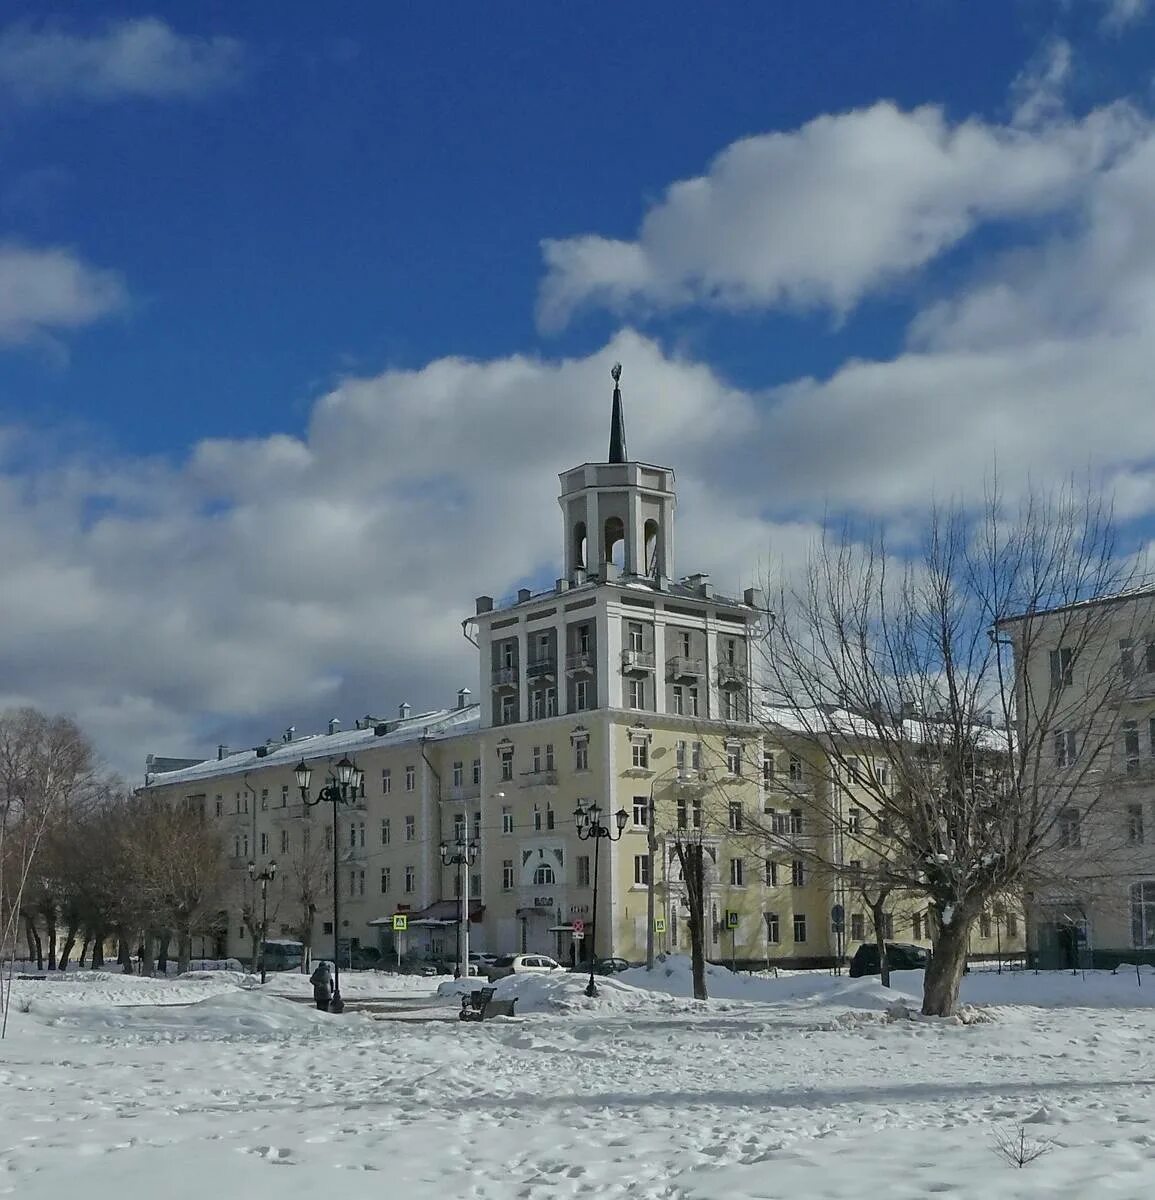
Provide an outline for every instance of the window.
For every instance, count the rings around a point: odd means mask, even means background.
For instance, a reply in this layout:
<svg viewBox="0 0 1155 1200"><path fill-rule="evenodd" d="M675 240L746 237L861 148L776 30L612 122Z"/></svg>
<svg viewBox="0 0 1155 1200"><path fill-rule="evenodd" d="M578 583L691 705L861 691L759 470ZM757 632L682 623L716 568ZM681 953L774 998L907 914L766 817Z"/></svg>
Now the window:
<svg viewBox="0 0 1155 1200"><path fill-rule="evenodd" d="M673 713L677 715L684 715L685 711L685 704L684 689L682 685L674 685L672 689L672 695Z"/></svg>
<svg viewBox="0 0 1155 1200"><path fill-rule="evenodd" d="M865 938L865 923L864 914L860 913L852 913L850 919L850 939L854 941L863 941Z"/></svg>
<svg viewBox="0 0 1155 1200"><path fill-rule="evenodd" d="M455 761L452 765L452 786L456 788L462 788L464 781L464 764L460 761Z"/></svg>
<svg viewBox="0 0 1155 1200"><path fill-rule="evenodd" d="M234 858L241 858L240 836L235 834L234 841Z"/></svg>
<svg viewBox="0 0 1155 1200"><path fill-rule="evenodd" d="M585 771L589 769L588 756L588 739L582 738L573 742L574 754L574 767L575 771Z"/></svg>
<svg viewBox="0 0 1155 1200"><path fill-rule="evenodd" d="M284 808L288 806L288 797L289 789L288 785L282 785L281 792L281 807Z"/></svg>
<svg viewBox="0 0 1155 1200"><path fill-rule="evenodd" d="M555 814L551 803L547 802L545 811L546 821L546 830L552 830L555 828Z"/></svg>
<svg viewBox="0 0 1155 1200"><path fill-rule="evenodd" d="M682 657L689 658L691 654L691 633L683 631L678 634L679 653Z"/></svg>
<svg viewBox="0 0 1155 1200"><path fill-rule="evenodd" d="M688 811L687 802L684 797L678 796L676 804L676 812L677 828L681 830L688 828Z"/></svg>
<svg viewBox="0 0 1155 1200"><path fill-rule="evenodd" d="M352 897L356 896L356 881L357 871L349 871L349 890L348 895Z"/></svg>
<svg viewBox="0 0 1155 1200"><path fill-rule="evenodd" d="M475 758L472 763L472 785L479 786L481 782L481 760Z"/></svg>
<svg viewBox="0 0 1155 1200"><path fill-rule="evenodd" d="M470 881L470 894L475 899L480 899L482 892L482 876L476 872L469 875Z"/></svg>
<svg viewBox="0 0 1155 1200"><path fill-rule="evenodd" d="M260 849L259 853L263 856L268 854L268 835L265 831L260 834Z"/></svg>
<svg viewBox="0 0 1155 1200"><path fill-rule="evenodd" d="M289 853L290 837L288 830L281 830L280 847L280 852L283 854Z"/></svg>
<svg viewBox="0 0 1155 1200"><path fill-rule="evenodd" d="M792 861L792 886L799 887L805 886L806 875L805 872L805 865L804 860L796 859Z"/></svg>
<svg viewBox="0 0 1155 1200"><path fill-rule="evenodd" d="M795 835L801 835L804 830L804 819L802 810L796 809L790 810L789 825L789 833Z"/></svg>
<svg viewBox="0 0 1155 1200"><path fill-rule="evenodd" d="M502 869L502 890L506 892L512 891L514 887L514 864L513 860L503 860Z"/></svg>
<svg viewBox="0 0 1155 1200"><path fill-rule="evenodd" d="M691 824L694 829L698 829L702 828L703 818L703 804L702 799L697 797L692 800L691 807Z"/></svg>
<svg viewBox="0 0 1155 1200"><path fill-rule="evenodd" d="M391 840L391 830L390 821L387 817L381 820L381 832L380 834L382 846L389 845Z"/></svg>
<svg viewBox="0 0 1155 1200"><path fill-rule="evenodd" d="M728 806L728 817L729 829L733 831L741 831L743 827L743 816L742 803L739 801L731 801Z"/></svg>
<svg viewBox="0 0 1155 1200"><path fill-rule="evenodd" d="M591 878L590 867L590 858L587 854L576 857L576 872L577 886L582 887L589 887Z"/></svg>
<svg viewBox="0 0 1155 1200"><path fill-rule="evenodd" d="M641 740L635 740L632 744L632 763L634 768L641 769L648 769L648 742Z"/></svg>
<svg viewBox="0 0 1155 1200"><path fill-rule="evenodd" d="M644 648L644 628L641 623L633 622L628 623L628 636L629 650L635 652L641 652Z"/></svg>
<svg viewBox="0 0 1155 1200"><path fill-rule="evenodd" d="M1137 723L1133 720L1122 721L1123 746L1126 769L1129 773L1137 770L1139 765L1139 737Z"/></svg>
<svg viewBox="0 0 1155 1200"><path fill-rule="evenodd" d="M863 865L862 860L855 859L851 859L848 864L851 881L860 885L863 877Z"/></svg>
<svg viewBox="0 0 1155 1200"><path fill-rule="evenodd" d="M691 686L687 689L686 696L686 715L697 717L699 714L699 690L697 686Z"/></svg>
<svg viewBox="0 0 1155 1200"><path fill-rule="evenodd" d="M878 783L882 788L888 787L890 780L889 764L885 762L876 763L876 775Z"/></svg>
<svg viewBox="0 0 1155 1200"><path fill-rule="evenodd" d="M1145 666L1148 673L1155 672L1155 640L1148 640L1146 644L1145 653Z"/></svg>
<svg viewBox="0 0 1155 1200"><path fill-rule="evenodd" d="M223 802L222 797L218 795L215 800L215 815L219 818L223 816Z"/></svg>
<svg viewBox="0 0 1155 1200"><path fill-rule="evenodd" d="M515 723L517 718L517 696L506 694L501 699L499 724L506 725Z"/></svg>
<svg viewBox="0 0 1155 1200"><path fill-rule="evenodd" d="M391 793L391 771L388 767L382 770L382 795L388 795Z"/></svg>
<svg viewBox="0 0 1155 1200"><path fill-rule="evenodd" d="M546 715L545 694L543 689L537 689L532 693L531 700L531 718L534 720L542 720Z"/></svg>
<svg viewBox="0 0 1155 1200"><path fill-rule="evenodd" d="M405 842L412 842L416 840L415 815L407 815L405 818Z"/></svg>
<svg viewBox="0 0 1155 1200"><path fill-rule="evenodd" d="M634 796L632 807L633 825L637 828L647 828L649 821L649 801L647 796Z"/></svg>
<svg viewBox="0 0 1155 1200"><path fill-rule="evenodd" d="M793 918L793 939L795 943L805 943L807 939L806 916L803 914L795 914Z"/></svg>
<svg viewBox="0 0 1155 1200"><path fill-rule="evenodd" d="M848 832L856 834L860 832L861 828L861 810L856 807L852 807L848 810L847 819L847 828Z"/></svg>
<svg viewBox="0 0 1155 1200"><path fill-rule="evenodd" d="M578 652L582 654L589 654L591 647L591 632L589 624L578 626Z"/></svg>
<svg viewBox="0 0 1155 1200"><path fill-rule="evenodd" d="M269 790L266 788L261 789L260 798L260 807L261 811L266 811L268 808L268 802Z"/></svg>
<svg viewBox="0 0 1155 1200"><path fill-rule="evenodd" d="M803 762L800 756L792 752L789 756L788 770L789 780L792 784L797 784L803 782Z"/></svg>
<svg viewBox="0 0 1155 1200"><path fill-rule="evenodd" d="M893 915L889 913L884 912L879 915L879 921L881 925L881 936L886 939L893 938Z"/></svg>
<svg viewBox="0 0 1155 1200"><path fill-rule="evenodd" d="M389 868L385 867L380 869L380 890L381 894L388 894L391 884L391 873Z"/></svg>
<svg viewBox="0 0 1155 1200"><path fill-rule="evenodd" d="M981 938L988 939L992 937L991 916L985 912L980 914L979 919L979 932Z"/></svg>
<svg viewBox="0 0 1155 1200"><path fill-rule="evenodd" d="M415 791L415 766L411 765L405 766L405 791L410 792Z"/></svg>
<svg viewBox="0 0 1155 1200"><path fill-rule="evenodd" d="M776 764L774 752L767 750L763 752L762 765L762 778L764 783L768 786L772 786L775 782L776 770Z"/></svg>
<svg viewBox="0 0 1155 1200"><path fill-rule="evenodd" d="M516 647L516 642L513 640L506 640L500 644L501 663L503 668L508 669L515 667Z"/></svg>
<svg viewBox="0 0 1155 1200"><path fill-rule="evenodd" d="M730 882L731 886L739 887L744 886L744 860L741 858L730 858Z"/></svg>
<svg viewBox="0 0 1155 1200"><path fill-rule="evenodd" d="M701 742L697 741L690 742L691 756L691 769L695 771L701 771L702 767L702 749Z"/></svg>
<svg viewBox="0 0 1155 1200"><path fill-rule="evenodd" d="M778 863L772 860L765 861L765 886L770 887L778 887Z"/></svg>
<svg viewBox="0 0 1155 1200"><path fill-rule="evenodd" d="M415 891L416 872L414 866L407 866L405 869L405 876L404 889L405 893L410 894Z"/></svg>
<svg viewBox="0 0 1155 1200"><path fill-rule="evenodd" d="M856 782L861 781L861 765L860 760L856 757L851 757L846 760L846 777L848 782Z"/></svg>
<svg viewBox="0 0 1155 1200"><path fill-rule="evenodd" d="M1061 647L1050 652L1050 678L1052 691L1073 684L1073 651L1069 648Z"/></svg>
<svg viewBox="0 0 1155 1200"><path fill-rule="evenodd" d="M643 854L634 856L634 885L648 885L649 881L649 860L648 855Z"/></svg>
<svg viewBox="0 0 1155 1200"><path fill-rule="evenodd" d="M575 699L575 711L583 711L590 708L589 697L589 681L584 679L575 681L574 687Z"/></svg>
<svg viewBox="0 0 1155 1200"><path fill-rule="evenodd" d="M1080 846L1081 841L1080 815L1077 809L1071 808L1066 808L1059 813L1058 824L1058 844L1060 848L1075 848Z"/></svg>
<svg viewBox="0 0 1155 1200"><path fill-rule="evenodd" d="M1075 764L1076 752L1076 735L1074 731L1057 731L1054 735L1054 747L1055 765L1059 768L1068 768Z"/></svg>
<svg viewBox="0 0 1155 1200"><path fill-rule="evenodd" d="M777 913L769 912L765 912L764 916L766 927L767 944L775 945L780 944L780 928L779 917Z"/></svg>
<svg viewBox="0 0 1155 1200"><path fill-rule="evenodd" d="M913 937L916 941L922 939L922 913L915 912L912 916L912 931Z"/></svg>
<svg viewBox="0 0 1155 1200"><path fill-rule="evenodd" d="M1144 839L1143 809L1141 804L1133 804L1127 806L1127 840L1130 845L1143 845Z"/></svg>
<svg viewBox="0 0 1155 1200"><path fill-rule="evenodd" d="M554 747L552 743L545 746L545 771L551 771L555 770L555 762Z"/></svg>
<svg viewBox="0 0 1155 1200"><path fill-rule="evenodd" d="M555 883L555 876L553 868L550 864L542 862L535 870L533 876L533 884L536 886L550 885Z"/></svg>
<svg viewBox="0 0 1155 1200"><path fill-rule="evenodd" d="M683 740L678 740L675 745L675 763L677 771L680 773L684 772L686 767L686 742Z"/></svg>
<svg viewBox="0 0 1155 1200"><path fill-rule="evenodd" d="M514 820L511 806L506 805L501 808L502 834L512 834L514 831Z"/></svg>
<svg viewBox="0 0 1155 1200"><path fill-rule="evenodd" d="M323 935L331 935L333 931L333 926L332 921L325 921L322 925L322 931ZM243 937L243 930L241 935Z"/></svg>
<svg viewBox="0 0 1155 1200"><path fill-rule="evenodd" d="M1005 925L1008 938L1014 938L1018 937L1017 917L1014 913L1007 913L1005 919ZM927 935L929 938L929 920Z"/></svg>
<svg viewBox="0 0 1155 1200"><path fill-rule="evenodd" d="M531 759L532 765L531 769L532 773L537 774L541 772L543 768L543 760L540 746L535 746L532 748Z"/></svg>
<svg viewBox="0 0 1155 1200"><path fill-rule="evenodd" d="M459 842L464 842L466 837L466 817L464 813L455 813L453 819L453 833L454 841Z"/></svg>
<svg viewBox="0 0 1155 1200"><path fill-rule="evenodd" d="M500 776L502 781L511 781L513 778L513 747L503 747L499 748Z"/></svg>
<svg viewBox="0 0 1155 1200"><path fill-rule="evenodd" d="M726 747L726 764L728 773L732 776L739 777L742 773L742 746L736 744L728 743Z"/></svg>
<svg viewBox="0 0 1155 1200"><path fill-rule="evenodd" d="M728 690L723 695L723 715L726 720L735 721L740 718L740 708L738 691L733 690Z"/></svg>
<svg viewBox="0 0 1155 1200"><path fill-rule="evenodd" d="M629 708L636 710L641 710L645 708L645 679L629 679L628 696Z"/></svg>
<svg viewBox="0 0 1155 1200"><path fill-rule="evenodd" d="M477 843L480 843L481 837L481 811L474 811L472 818L472 840Z"/></svg>
<svg viewBox="0 0 1155 1200"><path fill-rule="evenodd" d="M1119 639L1119 667L1122 678L1129 681L1134 676L1134 644L1131 638Z"/></svg>
<svg viewBox="0 0 1155 1200"><path fill-rule="evenodd" d="M247 791L242 794L242 811L247 814L249 811L249 796Z"/></svg>
<svg viewBox="0 0 1155 1200"><path fill-rule="evenodd" d="M1155 945L1155 882L1144 881L1133 884L1131 890L1131 913L1133 946L1139 948Z"/></svg>
<svg viewBox="0 0 1155 1200"><path fill-rule="evenodd" d="M539 807L535 803L533 810L533 828L535 832L542 832L542 813Z"/></svg>
<svg viewBox="0 0 1155 1200"><path fill-rule="evenodd" d="M248 857L249 853L249 838L247 833L242 836L242 852L245 857Z"/></svg>

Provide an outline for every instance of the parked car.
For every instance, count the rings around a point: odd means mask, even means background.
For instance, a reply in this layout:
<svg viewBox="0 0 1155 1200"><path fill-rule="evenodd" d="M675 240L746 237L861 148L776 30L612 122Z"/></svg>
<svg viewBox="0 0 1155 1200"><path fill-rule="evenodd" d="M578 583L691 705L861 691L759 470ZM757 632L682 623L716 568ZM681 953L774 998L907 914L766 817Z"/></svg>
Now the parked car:
<svg viewBox="0 0 1155 1200"><path fill-rule="evenodd" d="M545 955L533 954L504 955L485 968L486 977L491 982L498 980L512 974L550 974L564 969L557 961Z"/></svg>
<svg viewBox="0 0 1155 1200"><path fill-rule="evenodd" d="M298 969L304 960L304 947L301 942L287 939L270 939L263 942L258 962L259 967L261 957L266 971L271 972Z"/></svg>
<svg viewBox="0 0 1155 1200"><path fill-rule="evenodd" d="M611 975L631 969L633 964L620 957L609 957L596 960L595 970L599 975ZM577 970L588 969L588 967L583 968L579 965Z"/></svg>
<svg viewBox="0 0 1155 1200"><path fill-rule="evenodd" d="M927 948L912 944L887 942L886 949L888 964L891 970L909 970L924 969L929 965L930 952ZM878 947L873 943L863 943L858 948L851 960L849 971L850 977L857 977L880 974Z"/></svg>

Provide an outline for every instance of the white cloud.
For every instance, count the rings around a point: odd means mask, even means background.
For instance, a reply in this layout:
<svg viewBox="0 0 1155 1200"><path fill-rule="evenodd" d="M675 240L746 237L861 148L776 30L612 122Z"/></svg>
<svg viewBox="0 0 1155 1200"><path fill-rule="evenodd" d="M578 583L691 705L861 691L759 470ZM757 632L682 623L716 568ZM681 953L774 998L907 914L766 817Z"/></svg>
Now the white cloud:
<svg viewBox="0 0 1155 1200"><path fill-rule="evenodd" d="M995 126L975 119L953 124L934 106L904 112L889 103L813 120L796 131L751 137L725 148L703 176L675 183L645 215L635 241L622 242L591 235L544 242L546 269L537 311L543 328L560 328L581 306L602 305L623 313L633 305L664 307L703 304L733 309L824 306L843 314L868 294L933 261L986 221L1035 217L1069 205L1098 169L1133 138L1138 119L1123 105L1094 112L1081 120L1051 120L1037 127ZM1064 67L1056 59L1049 80L1035 80L1033 121L1044 116L1042 87L1057 88Z"/></svg>
<svg viewBox="0 0 1155 1200"><path fill-rule="evenodd" d="M1106 9L1102 22L1103 29L1107 32L1118 33L1137 24L1146 17L1148 10L1148 0L1098 0Z"/></svg>
<svg viewBox="0 0 1155 1200"><path fill-rule="evenodd" d="M159 18L143 17L109 24L96 33L80 33L57 25L17 25L0 34L0 89L24 103L33 104L68 98L103 102L133 97L170 98L200 96L232 85L239 77L243 64L243 48L237 40L225 36L199 37L180 34Z"/></svg>
<svg viewBox="0 0 1155 1200"><path fill-rule="evenodd" d="M128 300L122 279L114 272L95 268L85 263L69 250L61 248L33 248L14 243L0 243L0 343L12 344L39 339L55 331L87 325L122 308Z"/></svg>

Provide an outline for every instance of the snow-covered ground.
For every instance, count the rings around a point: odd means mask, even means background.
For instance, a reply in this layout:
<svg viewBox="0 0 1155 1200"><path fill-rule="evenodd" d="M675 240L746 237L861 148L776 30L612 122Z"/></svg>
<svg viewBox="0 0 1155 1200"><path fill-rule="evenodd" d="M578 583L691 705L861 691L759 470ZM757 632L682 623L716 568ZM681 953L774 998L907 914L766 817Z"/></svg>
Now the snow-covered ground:
<svg viewBox="0 0 1155 1200"><path fill-rule="evenodd" d="M170 1200L217 1195L292 1200L324 1194L404 1200L550 1200L556 1197L729 1200L967 1197L1148 1197L1155 1183L1155 974L974 974L965 981L966 1020L928 1021L904 1015L903 996L917 1008L918 975L898 975L895 988L816 973L738 979L713 971L710 1003L689 1000L686 965L676 962L598 982L602 995L591 1001L579 976L509 979L498 990L518 995L520 1017L477 1024L350 1011L338 1019L312 1010L303 978L275 975L263 989L233 974L155 981L100 975L17 983L7 1040L0 1044L0 1194L45 1200L81 1193L93 1200L162 1193ZM428 1003L441 980L351 975L341 977L345 996ZM1047 1154L1020 1170L998 1156L995 1139L1020 1129ZM455 1000L450 995L429 1016L451 1017Z"/></svg>

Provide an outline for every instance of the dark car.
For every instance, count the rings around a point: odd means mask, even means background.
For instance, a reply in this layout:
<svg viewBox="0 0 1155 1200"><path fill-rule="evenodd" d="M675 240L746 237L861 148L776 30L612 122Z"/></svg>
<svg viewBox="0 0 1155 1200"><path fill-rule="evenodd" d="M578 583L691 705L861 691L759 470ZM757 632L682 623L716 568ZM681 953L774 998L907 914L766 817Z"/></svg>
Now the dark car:
<svg viewBox="0 0 1155 1200"><path fill-rule="evenodd" d="M595 966L596 972L603 975L611 975L629 970L632 964L623 958L617 957L602 958L598 960Z"/></svg>
<svg viewBox="0 0 1155 1200"><path fill-rule="evenodd" d="M893 970L910 970L925 969L930 963L930 949L913 944L886 942L886 951L889 968ZM880 974L879 954L877 945L872 943L861 944L850 961L849 976L856 977Z"/></svg>

